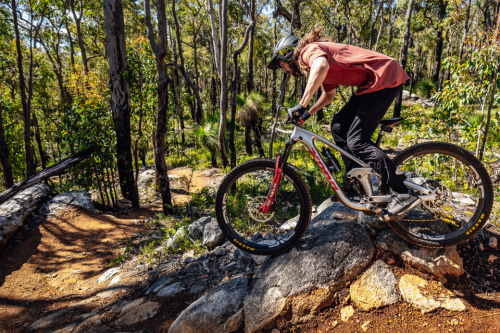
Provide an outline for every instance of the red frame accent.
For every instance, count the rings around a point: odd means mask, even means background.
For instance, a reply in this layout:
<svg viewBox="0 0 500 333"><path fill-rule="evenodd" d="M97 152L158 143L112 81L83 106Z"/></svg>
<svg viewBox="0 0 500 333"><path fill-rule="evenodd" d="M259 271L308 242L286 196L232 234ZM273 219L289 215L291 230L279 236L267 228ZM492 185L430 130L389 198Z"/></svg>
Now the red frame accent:
<svg viewBox="0 0 500 333"><path fill-rule="evenodd" d="M335 191L338 191L339 189L336 183L330 175L321 159L318 154L316 150L313 147L310 151L314 158L314 159L320 168L323 173L326 177L329 183Z"/></svg>
<svg viewBox="0 0 500 333"><path fill-rule="evenodd" d="M259 206L259 211L264 213L268 213L273 202L279 186L281 179L282 179L283 169L279 168L279 164L280 162L281 156L278 156L276 162L275 170L275 174L265 203L260 207Z"/></svg>

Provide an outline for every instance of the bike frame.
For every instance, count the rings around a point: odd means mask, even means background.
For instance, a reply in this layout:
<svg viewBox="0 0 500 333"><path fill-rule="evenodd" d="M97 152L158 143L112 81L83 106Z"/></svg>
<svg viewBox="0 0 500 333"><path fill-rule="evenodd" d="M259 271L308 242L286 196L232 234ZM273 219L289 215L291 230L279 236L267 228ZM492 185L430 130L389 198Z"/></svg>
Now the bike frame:
<svg viewBox="0 0 500 333"><path fill-rule="evenodd" d="M306 146L341 202L348 208L358 211L380 211L376 204L389 202L390 195L378 196L373 195L373 190L370 179L371 174L381 178L369 165L334 144L328 140L319 135L304 129L296 125L291 133L290 139L285 145L285 149L282 155L278 155L276 163L275 174L266 202L261 206L259 210L266 213L269 212L282 177L282 172L292 148L295 143L301 142ZM352 201L346 196L333 176L315 145L316 140L321 142L345 156L360 165L360 168L355 168L349 172L348 177L358 179L363 187L368 197L363 199L360 203ZM403 183L417 192L424 194L419 196L424 201L432 201L437 199L437 192L434 192L429 188L422 187L407 180Z"/></svg>

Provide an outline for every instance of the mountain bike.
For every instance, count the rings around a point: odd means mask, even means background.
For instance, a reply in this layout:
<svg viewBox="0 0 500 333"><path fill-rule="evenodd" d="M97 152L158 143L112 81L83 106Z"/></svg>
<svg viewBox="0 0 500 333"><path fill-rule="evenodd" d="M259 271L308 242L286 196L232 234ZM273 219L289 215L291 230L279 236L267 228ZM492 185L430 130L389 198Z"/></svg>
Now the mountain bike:
<svg viewBox="0 0 500 333"><path fill-rule="evenodd" d="M305 145L335 193L336 198L345 206L366 215L377 215L389 203L390 189L381 182L381 176L366 163L321 136L296 125L292 132L277 129L277 131L291 134L283 152L274 159L254 159L238 165L225 176L218 190L215 207L218 223L225 237L237 247L251 254L262 255L278 254L291 248L305 233L311 220L312 200L307 184L300 175L301 170L287 162L293 146L300 142ZM419 246L437 248L460 244L474 236L484 225L489 217L493 203L493 186L486 169L478 159L466 150L453 144L441 142L425 142L413 146L397 154L393 159L399 171L406 175L405 185L418 194L423 202L398 220L387 222L388 226L404 239ZM346 173L345 180L359 193L355 198L346 196L333 174L342 172L340 164L330 149L334 150L360 165ZM384 134L393 130L393 126L402 121L402 117L380 121L380 130L376 144L379 145ZM324 146L321 153L316 146L317 141ZM379 187L372 186L378 180Z"/></svg>

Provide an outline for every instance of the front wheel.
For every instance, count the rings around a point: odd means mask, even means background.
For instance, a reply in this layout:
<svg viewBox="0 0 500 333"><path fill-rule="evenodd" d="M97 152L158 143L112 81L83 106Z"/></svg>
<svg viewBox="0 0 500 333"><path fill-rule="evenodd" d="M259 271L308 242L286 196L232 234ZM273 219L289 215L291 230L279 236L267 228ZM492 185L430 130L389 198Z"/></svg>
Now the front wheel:
<svg viewBox="0 0 500 333"><path fill-rule="evenodd" d="M453 144L438 142L428 142L415 145L403 151L394 158L394 162L407 177L407 181L436 190L439 196L437 200L424 202L410 212L400 220L389 222L389 226L399 235L406 240L417 245L436 248L457 245L473 237L484 225L488 219L492 208L494 195L492 182L486 169L477 158L466 150ZM389 190L381 187L381 194L388 194Z"/></svg>
<svg viewBox="0 0 500 333"><path fill-rule="evenodd" d="M260 212L259 208L265 201L274 177L276 161L267 159L256 159L241 164L228 173L219 187L216 199L216 214L219 226L227 239L237 247L251 254L264 255L278 254L287 250L293 246L305 232L309 224L311 216L311 197L307 186L301 177L290 167L285 167L280 185L269 214Z"/></svg>

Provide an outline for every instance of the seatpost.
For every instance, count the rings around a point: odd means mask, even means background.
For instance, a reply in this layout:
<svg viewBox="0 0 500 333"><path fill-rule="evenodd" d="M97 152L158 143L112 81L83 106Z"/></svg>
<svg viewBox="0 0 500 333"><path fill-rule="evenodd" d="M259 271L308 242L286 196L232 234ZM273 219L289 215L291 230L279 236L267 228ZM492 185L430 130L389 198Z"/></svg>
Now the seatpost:
<svg viewBox="0 0 500 333"><path fill-rule="evenodd" d="M380 147L381 141L383 137L384 133L383 129L381 128L379 133L375 144L376 144L376 146Z"/></svg>

